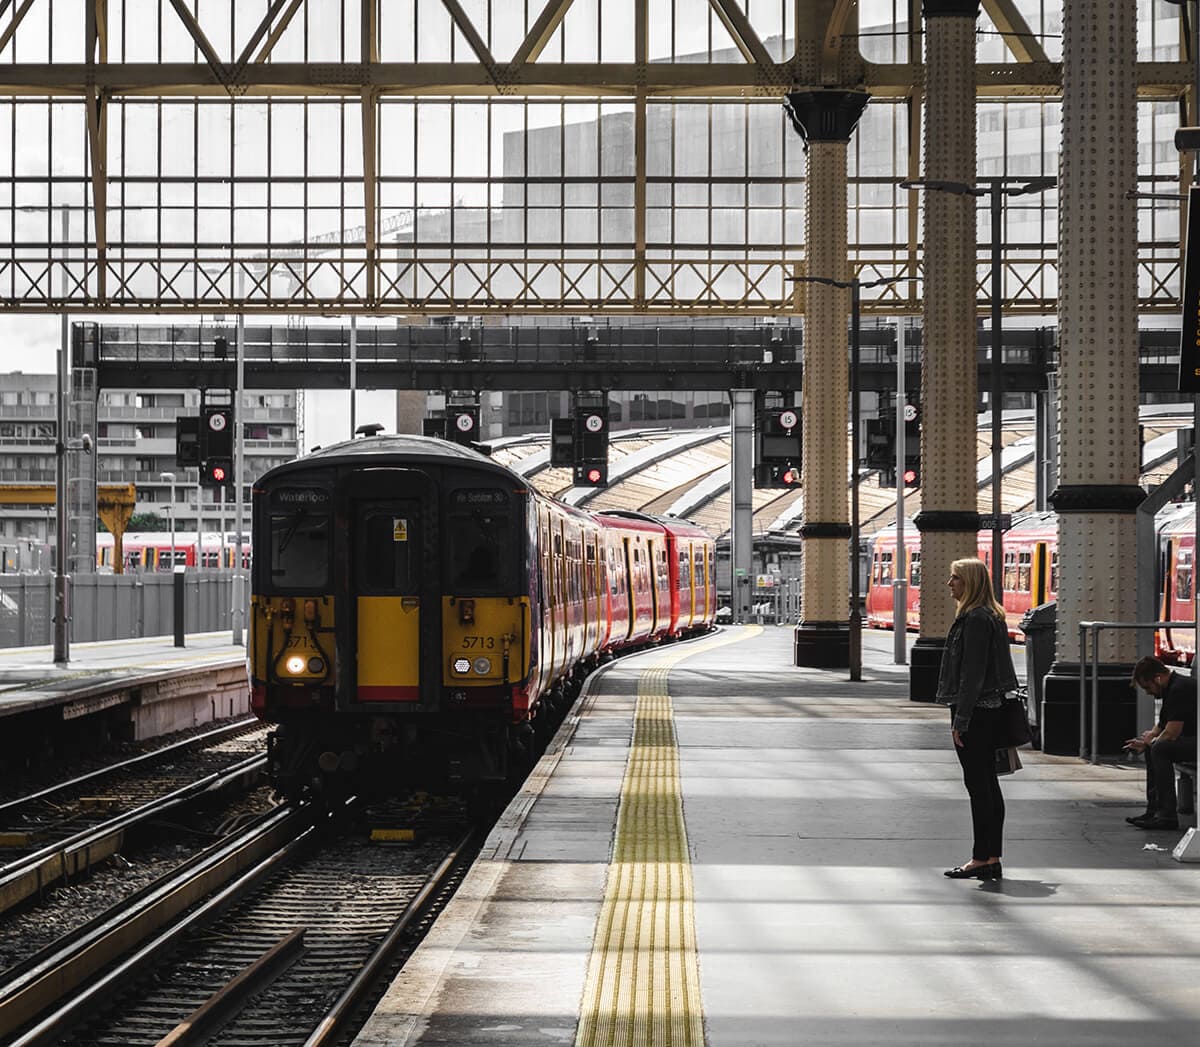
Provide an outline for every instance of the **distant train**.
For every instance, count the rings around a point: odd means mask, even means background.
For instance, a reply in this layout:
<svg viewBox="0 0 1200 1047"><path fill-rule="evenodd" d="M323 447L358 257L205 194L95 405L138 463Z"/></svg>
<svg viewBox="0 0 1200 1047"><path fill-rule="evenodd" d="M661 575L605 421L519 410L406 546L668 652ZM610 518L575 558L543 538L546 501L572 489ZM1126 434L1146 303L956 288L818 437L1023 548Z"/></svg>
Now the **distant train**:
<svg viewBox="0 0 1200 1047"><path fill-rule="evenodd" d="M1059 573L1056 513L1042 512L1020 515L1003 537L1003 601L1010 637L1016 641L1024 640L1019 625L1028 609L1057 599ZM1193 568L1195 548L1195 514L1193 502L1168 507L1157 518L1158 541L1159 621L1191 621L1194 617ZM906 626L910 630L919 629L922 580L920 534L910 522L906 527L903 562L897 555L895 526L882 529L873 538L866 605L866 623L873 628L892 628L894 621L892 581L898 568L908 573ZM1158 630L1155 650L1167 663L1191 665L1195 650L1194 629ZM977 556L991 567L991 530L978 532ZM944 578L933 579L937 593L944 594Z"/></svg>
<svg viewBox="0 0 1200 1047"><path fill-rule="evenodd" d="M173 543L169 532L126 532L122 539L123 572L148 571L171 571L174 565L193 567L232 567L236 560L236 533L223 535L218 532L175 532ZM99 532L96 537L97 567L102 571L115 571L115 551L114 536L108 532ZM251 560L250 537L246 533L243 537L243 567L248 568Z"/></svg>
<svg viewBox="0 0 1200 1047"><path fill-rule="evenodd" d="M514 472L458 444L410 436L372 436L322 449L267 472L254 487L252 595L250 626L251 704L258 717L277 724L268 746L275 787L287 795L342 787L386 791L413 783L486 797L531 765L587 672L616 651L708 631L716 618L715 547L710 535L685 521L627 513L589 513L545 497Z"/></svg>

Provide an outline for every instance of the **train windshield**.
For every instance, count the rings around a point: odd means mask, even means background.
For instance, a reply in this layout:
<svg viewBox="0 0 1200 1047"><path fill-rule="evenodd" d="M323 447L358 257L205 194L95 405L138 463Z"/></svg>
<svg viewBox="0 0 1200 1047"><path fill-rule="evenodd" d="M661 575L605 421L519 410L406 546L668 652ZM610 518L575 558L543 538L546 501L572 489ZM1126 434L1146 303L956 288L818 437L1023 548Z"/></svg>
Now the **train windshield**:
<svg viewBox="0 0 1200 1047"><path fill-rule="evenodd" d="M448 521L447 564L447 583L455 590L465 592L488 592L503 591L511 588L513 552L510 497L507 492L497 489L463 489L451 493Z"/></svg>
<svg viewBox="0 0 1200 1047"><path fill-rule="evenodd" d="M275 510L271 514L270 555L271 585L280 588L325 588L329 575L330 545L330 520L328 514L305 507L297 507L284 511Z"/></svg>

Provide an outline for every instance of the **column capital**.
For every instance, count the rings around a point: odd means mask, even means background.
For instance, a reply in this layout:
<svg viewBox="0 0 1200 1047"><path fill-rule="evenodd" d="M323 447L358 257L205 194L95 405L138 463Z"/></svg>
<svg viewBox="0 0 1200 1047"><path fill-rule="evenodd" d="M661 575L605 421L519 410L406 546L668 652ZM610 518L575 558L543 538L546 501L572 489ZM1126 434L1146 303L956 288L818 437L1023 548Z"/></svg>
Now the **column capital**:
<svg viewBox="0 0 1200 1047"><path fill-rule="evenodd" d="M922 0L922 15L925 20L937 17L958 17L976 19L979 13L979 0Z"/></svg>
<svg viewBox="0 0 1200 1047"><path fill-rule="evenodd" d="M797 133L808 143L815 141L832 142L849 142L856 125L870 98L869 92L830 90L791 92L785 95L784 106Z"/></svg>

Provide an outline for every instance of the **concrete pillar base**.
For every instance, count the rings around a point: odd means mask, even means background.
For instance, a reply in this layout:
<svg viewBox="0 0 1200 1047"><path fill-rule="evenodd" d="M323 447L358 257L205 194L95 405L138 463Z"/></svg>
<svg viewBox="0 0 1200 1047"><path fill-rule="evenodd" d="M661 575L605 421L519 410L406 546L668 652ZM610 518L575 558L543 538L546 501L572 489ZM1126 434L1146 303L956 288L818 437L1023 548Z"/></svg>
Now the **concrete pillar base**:
<svg viewBox="0 0 1200 1047"><path fill-rule="evenodd" d="M824 668L834 669L850 667L849 623L837 622L802 623L794 629L794 665L801 667Z"/></svg>
<svg viewBox="0 0 1200 1047"><path fill-rule="evenodd" d="M920 637L913 645L910 652L910 701L931 702L935 701L942 656L945 645L945 639Z"/></svg>
<svg viewBox="0 0 1200 1047"><path fill-rule="evenodd" d="M1078 755L1080 751L1080 666L1076 663L1054 662L1044 682L1041 733L1042 752L1059 755ZM1125 740L1138 733L1136 709L1136 691L1129 686L1133 665L1122 663L1102 663L1099 667L1098 692L1099 724L1098 753L1103 756L1120 755ZM1087 673L1084 715L1085 749L1091 750L1091 671L1090 666Z"/></svg>

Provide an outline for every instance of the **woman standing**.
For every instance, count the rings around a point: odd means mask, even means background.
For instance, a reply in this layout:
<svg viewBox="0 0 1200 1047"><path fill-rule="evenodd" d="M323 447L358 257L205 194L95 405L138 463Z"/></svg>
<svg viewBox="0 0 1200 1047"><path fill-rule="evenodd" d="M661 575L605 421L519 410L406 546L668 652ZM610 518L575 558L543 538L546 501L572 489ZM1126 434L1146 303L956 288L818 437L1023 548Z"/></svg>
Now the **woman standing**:
<svg viewBox="0 0 1200 1047"><path fill-rule="evenodd" d="M1005 807L996 772L995 750L1004 743L1002 705L1005 694L1017 687L1004 611L993 595L986 565L976 557L954 561L947 586L956 602L956 618L950 629L943 654L936 700L950 707L953 740L970 800L974 835L972 856L969 862L944 872L947 877L992 880L1002 877L1001 856Z"/></svg>

